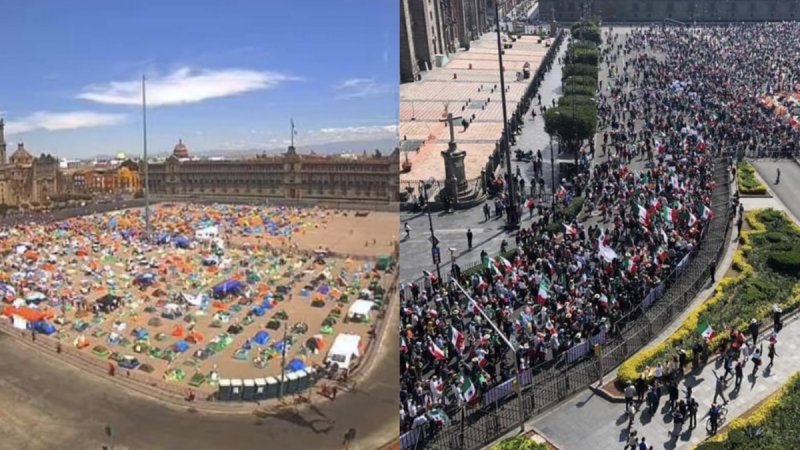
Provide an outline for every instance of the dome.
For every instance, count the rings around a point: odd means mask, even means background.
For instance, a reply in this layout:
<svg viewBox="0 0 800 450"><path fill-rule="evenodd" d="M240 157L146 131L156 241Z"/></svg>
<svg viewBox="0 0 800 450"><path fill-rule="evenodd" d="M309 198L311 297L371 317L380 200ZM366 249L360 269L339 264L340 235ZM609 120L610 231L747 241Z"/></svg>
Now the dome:
<svg viewBox="0 0 800 450"><path fill-rule="evenodd" d="M180 158L188 158L188 147L187 147L183 144L181 139L180 138L178 144L174 147L173 154L175 157Z"/></svg>

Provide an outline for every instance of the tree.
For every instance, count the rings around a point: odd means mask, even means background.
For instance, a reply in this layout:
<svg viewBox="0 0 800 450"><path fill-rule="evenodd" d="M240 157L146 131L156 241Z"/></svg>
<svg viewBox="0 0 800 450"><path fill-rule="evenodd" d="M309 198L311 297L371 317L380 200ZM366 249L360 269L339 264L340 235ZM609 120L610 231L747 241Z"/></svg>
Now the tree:
<svg viewBox="0 0 800 450"><path fill-rule="evenodd" d="M582 142L593 137L597 127L597 113L595 105L579 105L577 102L573 105L560 105L557 107L548 109L544 115L545 125L545 130L548 134L558 136L562 142L566 145L567 150L575 153L575 157L576 165L578 162L578 151Z"/></svg>

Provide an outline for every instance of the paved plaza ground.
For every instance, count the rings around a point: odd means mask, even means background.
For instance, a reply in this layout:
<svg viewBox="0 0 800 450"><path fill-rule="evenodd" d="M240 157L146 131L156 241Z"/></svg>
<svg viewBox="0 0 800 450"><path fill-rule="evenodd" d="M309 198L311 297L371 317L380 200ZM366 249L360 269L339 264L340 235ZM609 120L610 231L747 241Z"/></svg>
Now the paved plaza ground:
<svg viewBox="0 0 800 450"><path fill-rule="evenodd" d="M450 139L449 130L446 123L440 121L444 116L445 107L456 116L475 119L466 131L458 119L455 123L455 138L460 148L467 153L465 161L467 179L477 178L503 132L503 126L496 34L487 32L478 40L472 42L470 50L458 53L442 68L436 69L424 75L421 81L400 85L400 139L426 142L418 152L407 154L413 165L411 171L401 175L401 181L414 182L429 178L442 179L444 175L444 164L440 152L446 149ZM540 45L535 36L524 36L513 43L513 48L505 50L504 56L507 109L512 114L527 88L530 79L517 81L517 73L521 72L525 63L529 63L531 75L536 72L548 49L543 41Z"/></svg>

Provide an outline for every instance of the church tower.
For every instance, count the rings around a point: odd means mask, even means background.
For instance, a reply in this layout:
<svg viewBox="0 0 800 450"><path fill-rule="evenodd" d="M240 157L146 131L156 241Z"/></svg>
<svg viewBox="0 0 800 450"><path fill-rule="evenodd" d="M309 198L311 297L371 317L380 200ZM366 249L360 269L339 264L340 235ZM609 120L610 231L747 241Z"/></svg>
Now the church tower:
<svg viewBox="0 0 800 450"><path fill-rule="evenodd" d="M6 165L6 143L4 137L4 120L0 117L0 165Z"/></svg>

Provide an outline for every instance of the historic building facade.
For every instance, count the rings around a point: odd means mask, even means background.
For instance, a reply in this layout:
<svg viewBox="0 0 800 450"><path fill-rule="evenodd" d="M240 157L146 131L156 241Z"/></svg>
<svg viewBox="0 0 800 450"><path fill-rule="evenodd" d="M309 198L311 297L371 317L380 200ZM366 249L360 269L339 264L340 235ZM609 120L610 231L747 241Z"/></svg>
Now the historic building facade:
<svg viewBox="0 0 800 450"><path fill-rule="evenodd" d="M580 19L582 12L588 11L608 22L619 21L659 21L667 19L682 21L769 21L800 20L800 1L796 0L778 1L770 0L592 0L539 0L540 16L549 19L553 13L557 21L575 21Z"/></svg>
<svg viewBox="0 0 800 450"><path fill-rule="evenodd" d="M389 156L375 155L350 156L346 155L326 156L299 154L290 146L288 152L278 156L261 155L247 159L194 159L178 157L177 153L188 156L188 150L181 141L172 156L162 162L148 163L148 183L151 195L166 195L206 197L247 197L268 199L325 202L399 202L399 150L395 150Z"/></svg>
<svg viewBox="0 0 800 450"><path fill-rule="evenodd" d="M133 161L128 159L118 164L108 164L89 167L75 168L67 171L67 178L70 182L70 190L77 193L126 193L133 194L141 189L139 165Z"/></svg>
<svg viewBox="0 0 800 450"><path fill-rule="evenodd" d="M4 136L4 121L0 117L0 204L18 206L28 204L45 203L54 195L58 193L60 188L59 163L56 157L45 154L35 157L25 148L23 143L19 143L16 150L7 160L7 146Z"/></svg>

